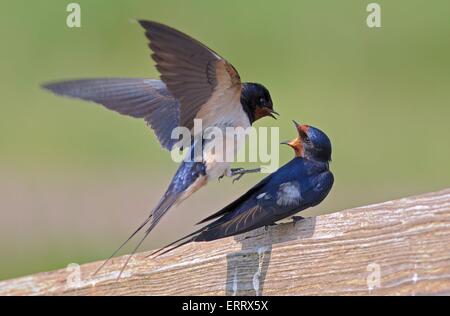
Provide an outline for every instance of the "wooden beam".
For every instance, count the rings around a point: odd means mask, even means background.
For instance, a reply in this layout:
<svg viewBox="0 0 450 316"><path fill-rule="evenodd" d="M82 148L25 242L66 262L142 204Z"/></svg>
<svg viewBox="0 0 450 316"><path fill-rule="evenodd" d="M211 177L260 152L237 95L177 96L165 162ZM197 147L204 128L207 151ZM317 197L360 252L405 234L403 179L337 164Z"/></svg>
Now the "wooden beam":
<svg viewBox="0 0 450 316"><path fill-rule="evenodd" d="M155 259L144 259L146 253L138 254L130 263L121 280L116 282L116 276L126 257L115 258L98 276L92 278L91 274L102 262L70 266L66 269L43 273L0 282L0 295L262 295L394 295L411 295L450 294L450 188L439 192L362 207L304 220L294 225L290 223L266 229L259 229L240 236L207 243L197 243L186 245L171 253Z"/></svg>

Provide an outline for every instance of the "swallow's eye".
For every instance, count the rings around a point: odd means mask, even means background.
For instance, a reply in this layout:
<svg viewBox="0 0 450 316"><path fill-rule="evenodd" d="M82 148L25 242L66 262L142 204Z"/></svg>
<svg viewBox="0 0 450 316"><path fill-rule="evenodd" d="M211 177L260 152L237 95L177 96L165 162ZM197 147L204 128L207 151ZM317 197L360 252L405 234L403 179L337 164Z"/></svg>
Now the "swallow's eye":
<svg viewBox="0 0 450 316"><path fill-rule="evenodd" d="M264 98L260 98L259 100L260 104L265 104L265 99Z"/></svg>
<svg viewBox="0 0 450 316"><path fill-rule="evenodd" d="M306 143L310 143L310 139L309 139L308 135L304 134L303 139L304 142Z"/></svg>

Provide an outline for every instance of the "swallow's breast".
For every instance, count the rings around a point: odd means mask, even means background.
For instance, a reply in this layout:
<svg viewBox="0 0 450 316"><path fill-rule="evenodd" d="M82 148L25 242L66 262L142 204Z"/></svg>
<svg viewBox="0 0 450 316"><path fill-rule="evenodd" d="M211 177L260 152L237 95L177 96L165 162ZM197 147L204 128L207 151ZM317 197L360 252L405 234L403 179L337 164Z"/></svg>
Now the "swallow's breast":
<svg viewBox="0 0 450 316"><path fill-rule="evenodd" d="M222 112L220 116L217 116L216 121L204 129L204 139L203 157L205 162L208 179L216 179L224 174L229 176L229 170L231 163L235 161L238 151L245 145L245 139L251 125L247 115L244 111L240 103L238 105L226 107L230 110L227 112Z"/></svg>

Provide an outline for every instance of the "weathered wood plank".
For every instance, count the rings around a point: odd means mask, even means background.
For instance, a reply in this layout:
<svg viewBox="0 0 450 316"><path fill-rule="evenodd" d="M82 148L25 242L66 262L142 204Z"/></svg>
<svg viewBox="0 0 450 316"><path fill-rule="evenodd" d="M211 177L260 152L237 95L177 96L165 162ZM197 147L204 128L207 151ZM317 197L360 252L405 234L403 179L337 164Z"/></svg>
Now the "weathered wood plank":
<svg viewBox="0 0 450 316"><path fill-rule="evenodd" d="M92 263L81 266L79 271L74 267L0 282L0 295L261 295L338 295L431 294L450 294L450 188L439 192L353 209L306 220L295 225L285 224L270 228L267 233L263 228L243 235L214 242L190 244L171 253L155 259L144 259L146 253L138 254L130 264L120 281L116 282L116 277L125 257L116 258L96 278L89 277L100 263Z"/></svg>

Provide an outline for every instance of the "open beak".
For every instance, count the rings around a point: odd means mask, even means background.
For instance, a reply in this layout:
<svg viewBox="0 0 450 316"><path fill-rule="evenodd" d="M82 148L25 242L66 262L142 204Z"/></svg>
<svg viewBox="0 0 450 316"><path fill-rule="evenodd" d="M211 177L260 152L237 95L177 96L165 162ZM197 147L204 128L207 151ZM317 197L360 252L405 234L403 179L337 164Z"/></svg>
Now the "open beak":
<svg viewBox="0 0 450 316"><path fill-rule="evenodd" d="M293 121L294 125L298 133L300 139L302 139L306 136L307 132L308 126L299 124L299 123L294 120Z"/></svg>
<svg viewBox="0 0 450 316"><path fill-rule="evenodd" d="M297 157L300 157L302 154L302 143L300 137L298 137L290 141L281 142L281 144L284 144L290 146L295 152Z"/></svg>
<svg viewBox="0 0 450 316"><path fill-rule="evenodd" d="M294 140L288 141L284 141L279 144L287 145L294 148L296 140L295 138ZM298 123L294 120L292 120L297 131L299 130L300 124Z"/></svg>
<svg viewBox="0 0 450 316"><path fill-rule="evenodd" d="M302 135L304 127L308 127L305 125L301 125L295 121L293 119L293 122L295 126L298 133L298 136L294 139L290 141L285 141L280 143L280 144L284 144L289 146L294 149L296 157L303 157L304 153L303 152L303 135Z"/></svg>
<svg viewBox="0 0 450 316"><path fill-rule="evenodd" d="M284 141L279 144L287 145L295 149L299 144L299 138L295 138L297 139L294 139L290 141Z"/></svg>
<svg viewBox="0 0 450 316"><path fill-rule="evenodd" d="M269 110L268 115L275 119L277 119L277 117L275 115L279 116L279 112L278 114L277 112L273 110Z"/></svg>

